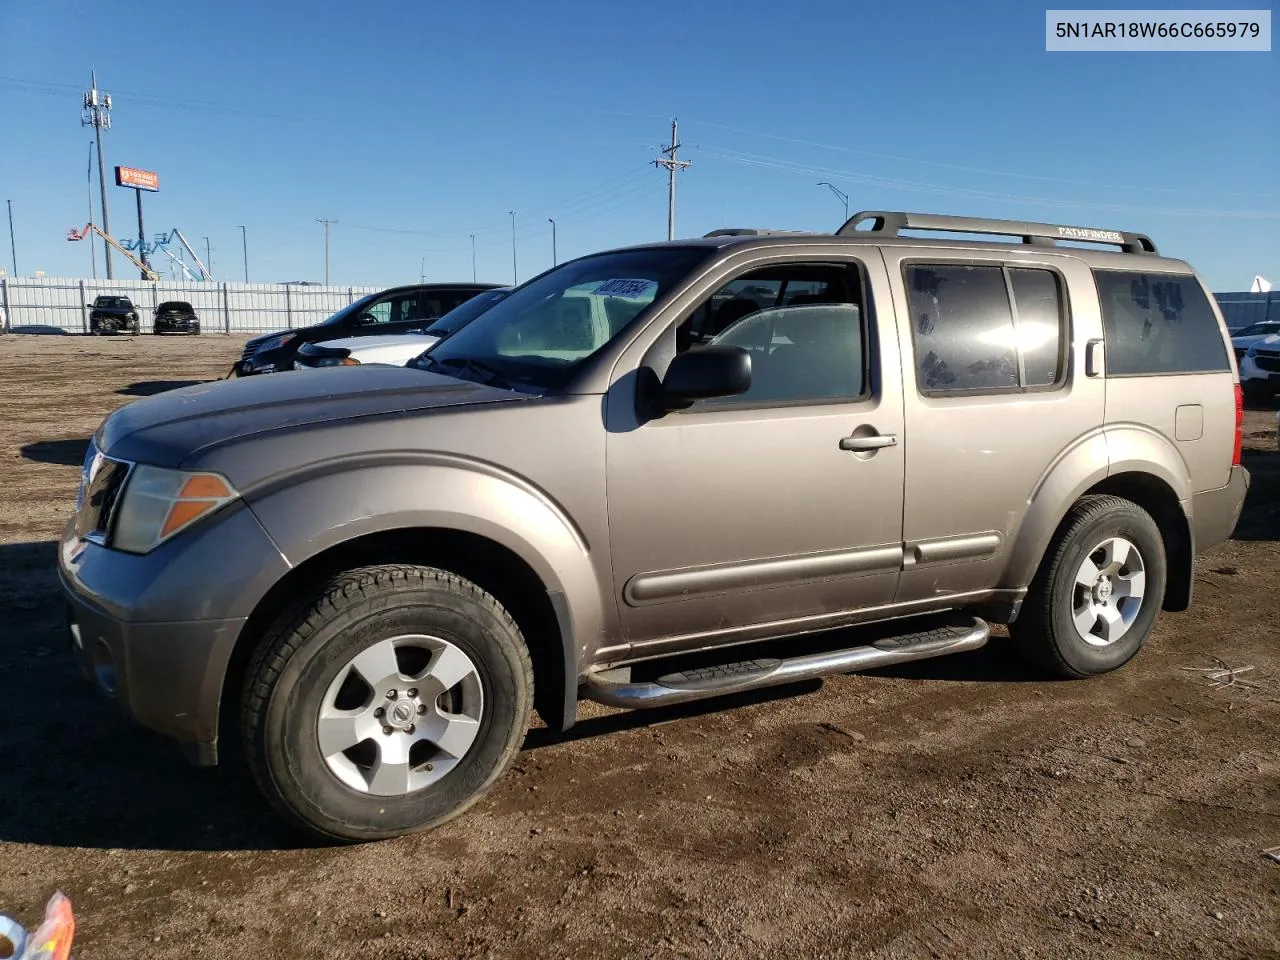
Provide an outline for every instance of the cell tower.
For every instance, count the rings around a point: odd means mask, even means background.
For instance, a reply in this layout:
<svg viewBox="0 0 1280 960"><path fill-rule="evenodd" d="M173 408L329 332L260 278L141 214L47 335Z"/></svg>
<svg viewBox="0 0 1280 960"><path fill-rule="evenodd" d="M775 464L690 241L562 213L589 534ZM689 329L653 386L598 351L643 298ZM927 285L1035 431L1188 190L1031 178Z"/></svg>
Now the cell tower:
<svg viewBox="0 0 1280 960"><path fill-rule="evenodd" d="M102 208L102 232L110 236L109 220L102 138L102 130L110 128L110 112L112 104L110 95L97 89L96 80L96 71L91 71L91 89L83 94L82 126L86 125L94 127L98 159L98 167ZM112 252L110 244L104 239L105 262L107 279L113 279Z"/></svg>

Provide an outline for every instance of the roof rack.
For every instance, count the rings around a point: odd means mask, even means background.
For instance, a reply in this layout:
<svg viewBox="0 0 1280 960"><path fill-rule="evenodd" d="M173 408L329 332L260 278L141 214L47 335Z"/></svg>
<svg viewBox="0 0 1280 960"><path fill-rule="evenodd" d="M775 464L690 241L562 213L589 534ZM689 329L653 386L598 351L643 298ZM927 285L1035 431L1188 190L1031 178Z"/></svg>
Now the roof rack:
<svg viewBox="0 0 1280 960"><path fill-rule="evenodd" d="M1059 240L1080 241L1119 246L1124 253L1156 255L1156 245L1148 236L1139 233L1043 223L902 212L862 211L851 216L837 231L837 235L862 234L900 236L903 230L936 231L1018 236L1025 245L1055 246ZM872 222L870 229L857 227L868 221Z"/></svg>
<svg viewBox="0 0 1280 960"><path fill-rule="evenodd" d="M705 233L704 238L710 238L726 236L752 236L793 235L809 233L808 231L782 230L755 228L722 228Z"/></svg>

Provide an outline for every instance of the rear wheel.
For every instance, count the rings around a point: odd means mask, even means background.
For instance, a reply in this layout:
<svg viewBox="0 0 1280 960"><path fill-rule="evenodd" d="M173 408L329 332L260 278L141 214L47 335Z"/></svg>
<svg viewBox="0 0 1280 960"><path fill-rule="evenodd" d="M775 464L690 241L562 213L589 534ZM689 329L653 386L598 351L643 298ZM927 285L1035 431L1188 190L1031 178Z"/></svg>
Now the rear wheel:
<svg viewBox="0 0 1280 960"><path fill-rule="evenodd" d="M1022 652L1037 664L1062 677L1081 678L1115 670L1133 658L1144 645L1162 604L1167 574L1166 552L1160 530L1148 513L1133 502L1113 496L1089 496L1081 499L1068 515L1033 582L1021 613L1009 630Z"/></svg>
<svg viewBox="0 0 1280 960"><path fill-rule="evenodd" d="M533 679L528 650L515 623L494 598L466 580L432 567L375 565L340 575L282 619L264 640L250 666L241 712L246 751L254 776L267 798L291 820L321 837L349 841L377 840L433 827L461 813L489 789L515 755L529 724Z"/></svg>

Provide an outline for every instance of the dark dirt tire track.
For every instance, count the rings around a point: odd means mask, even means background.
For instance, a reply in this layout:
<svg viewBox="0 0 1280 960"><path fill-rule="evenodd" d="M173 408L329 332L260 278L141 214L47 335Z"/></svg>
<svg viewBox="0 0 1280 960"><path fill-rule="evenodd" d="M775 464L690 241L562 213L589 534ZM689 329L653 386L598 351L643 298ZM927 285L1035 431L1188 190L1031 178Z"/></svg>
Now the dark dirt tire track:
<svg viewBox="0 0 1280 960"><path fill-rule="evenodd" d="M240 776L190 769L172 745L123 721L86 689L63 650L52 546L71 504L83 442L109 410L142 394L224 375L242 341L214 335L197 338L0 337L0 906L33 924L54 888L69 893L79 918L75 958L252 956L485 957L1151 957L1280 958L1280 867L1259 853L1280 843L1280 470L1273 409L1248 413L1248 463L1255 481L1237 539L1197 561L1196 602L1187 614L1162 616L1146 649L1121 672L1089 681L1053 682L1020 665L1002 638L973 654L657 714L627 716L584 705L573 738L561 744L534 728L514 768L478 806L433 834L356 848L318 849L283 828ZM1215 659L1256 668L1240 677L1259 687L1215 689L1184 667L1212 667Z"/></svg>

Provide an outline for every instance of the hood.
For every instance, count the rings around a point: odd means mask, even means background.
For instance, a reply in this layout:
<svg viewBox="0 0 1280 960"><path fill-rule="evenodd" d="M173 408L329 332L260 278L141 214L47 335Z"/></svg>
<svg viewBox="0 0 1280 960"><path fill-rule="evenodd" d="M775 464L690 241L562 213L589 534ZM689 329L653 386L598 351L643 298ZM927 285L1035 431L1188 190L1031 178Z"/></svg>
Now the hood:
<svg viewBox="0 0 1280 960"><path fill-rule="evenodd" d="M297 331L294 329L285 328L276 330L256 336L245 341L245 347L256 346L278 336Z"/></svg>
<svg viewBox="0 0 1280 960"><path fill-rule="evenodd" d="M123 316L128 314L137 312L137 307L106 306L98 307L96 306L91 308L92 313L111 315L119 315Z"/></svg>
<svg viewBox="0 0 1280 960"><path fill-rule="evenodd" d="M359 337L348 337L343 339L319 341L314 345L328 349L345 349L353 351L373 348L402 346L408 349L424 350L439 340L438 336L427 336L423 334L412 334L406 333Z"/></svg>
<svg viewBox="0 0 1280 960"><path fill-rule="evenodd" d="M1270 335L1242 338L1243 339L1249 341L1249 345L1253 347L1262 347L1268 349L1274 349L1280 346L1280 334L1270 334Z"/></svg>
<svg viewBox="0 0 1280 960"><path fill-rule="evenodd" d="M99 449L108 454L161 466L177 466L199 450L252 435L353 418L492 402L522 400L528 395L404 367L372 366L314 370L270 376L223 380L177 389L129 403L108 417L94 436Z"/></svg>

